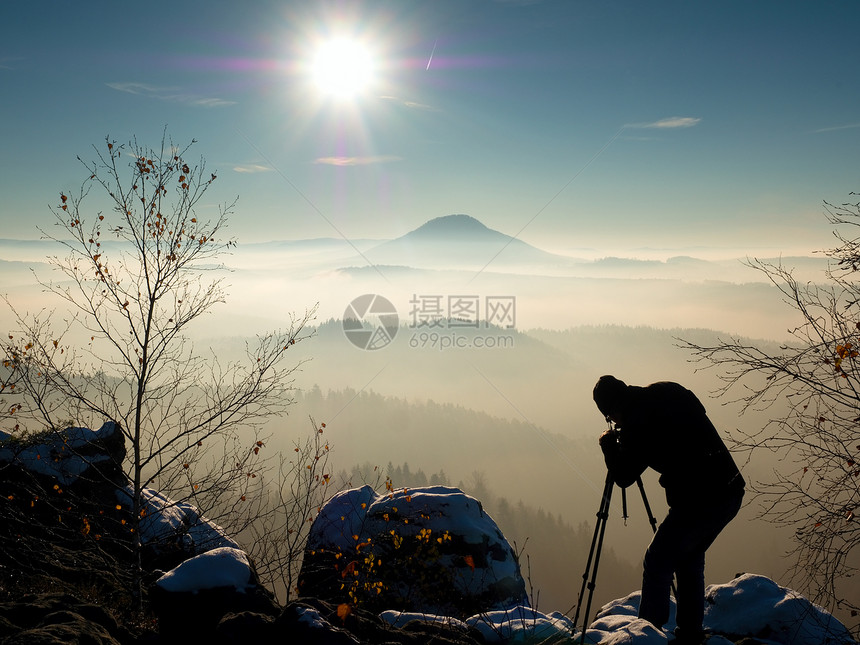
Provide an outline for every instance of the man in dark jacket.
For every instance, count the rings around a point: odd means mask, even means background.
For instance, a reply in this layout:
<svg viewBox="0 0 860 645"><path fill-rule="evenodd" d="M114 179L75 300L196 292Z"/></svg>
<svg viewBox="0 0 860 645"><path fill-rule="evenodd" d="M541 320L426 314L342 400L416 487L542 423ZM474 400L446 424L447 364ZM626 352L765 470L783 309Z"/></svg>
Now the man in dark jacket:
<svg viewBox="0 0 860 645"><path fill-rule="evenodd" d="M659 482L665 489L669 512L657 530L645 554L639 615L660 629L668 621L673 573L677 576L676 643L701 643L703 636L705 552L725 526L735 517L742 503L745 483L734 461L696 396L677 383L659 382L645 387L629 386L613 376L602 376L595 385L593 396L598 408L615 427L604 432L598 440L614 482L621 487L630 486L649 467L660 473Z"/></svg>

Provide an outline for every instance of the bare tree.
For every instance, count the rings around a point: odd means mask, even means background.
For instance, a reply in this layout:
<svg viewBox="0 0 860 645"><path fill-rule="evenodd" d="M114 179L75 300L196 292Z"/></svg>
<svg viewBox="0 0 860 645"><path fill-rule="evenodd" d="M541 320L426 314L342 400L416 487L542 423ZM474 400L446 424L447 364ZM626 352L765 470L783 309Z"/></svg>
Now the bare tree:
<svg viewBox="0 0 860 645"><path fill-rule="evenodd" d="M270 471L274 476L264 478L264 492L259 498L253 521L247 527L249 554L254 560L256 570L262 582L272 590L277 600L287 602L297 595L298 576L311 525L331 491L333 479L328 467L331 448L324 436L325 422L318 425L311 417L312 435L294 442L293 454L279 455L279 467Z"/></svg>
<svg viewBox="0 0 860 645"><path fill-rule="evenodd" d="M777 455L781 462L769 481L753 483L756 496L763 503L763 517L793 530L793 578L814 601L857 617L859 609L856 583L849 580L857 572L860 540L860 503L860 279L860 236L853 227L860 226L860 203L847 203L836 206L825 202L826 214L839 244L823 252L829 263L820 283L798 281L790 267L758 260L749 262L779 288L785 300L799 315L799 325L790 331L793 338L774 352L736 338L706 346L687 341L682 344L699 359L719 369L724 383L721 393L730 392L743 403L744 409L769 409L780 412L764 428L740 435L735 441L740 449Z"/></svg>
<svg viewBox="0 0 860 645"><path fill-rule="evenodd" d="M236 201L211 210L202 200L217 177L207 171L202 159L195 163L186 159L192 143L179 149L165 136L157 150L132 142L122 146L108 138L90 162L79 158L88 175L78 192L61 192L54 211L57 234L42 233L63 248L66 254L49 258L61 278L40 284L64 303L65 309L30 317L17 315L19 330L2 339L6 365L3 380L5 426L14 434L41 428L60 429L66 419L89 424L110 420L120 425L128 451L123 467L129 482L130 537L138 572L141 567L141 526L146 514L146 488L154 487L177 503L190 501L202 512L239 519L252 493L261 491L257 477L264 440L256 434L263 420L283 413L291 401L292 375L298 364L287 360L289 349L304 337L314 309L291 321L289 329L258 337L256 345L246 347L246 361L223 363L214 349L208 358L198 353L186 336L189 326L225 299L218 258L235 243L223 235ZM89 207L95 198L105 210ZM197 211L217 213L206 219Z"/></svg>

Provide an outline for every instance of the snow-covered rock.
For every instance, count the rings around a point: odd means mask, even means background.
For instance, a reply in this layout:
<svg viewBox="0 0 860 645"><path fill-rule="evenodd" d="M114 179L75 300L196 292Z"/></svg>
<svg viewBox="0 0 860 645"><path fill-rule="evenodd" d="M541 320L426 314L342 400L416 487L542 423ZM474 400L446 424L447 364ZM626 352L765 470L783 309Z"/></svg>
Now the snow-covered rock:
<svg viewBox="0 0 860 645"><path fill-rule="evenodd" d="M198 509L191 503L174 501L156 490L146 488L141 491L143 516L139 527L142 544L157 552L168 550L179 550L188 557L201 554L213 549L224 547L239 549L239 545L219 526L199 514ZM116 498L122 506L130 508L132 504L133 492L129 485L116 490Z"/></svg>
<svg viewBox="0 0 860 645"><path fill-rule="evenodd" d="M726 584L709 586L706 592L706 606L705 625L715 632L736 635L748 635L787 645L803 645L848 644L854 642L846 628L832 615L793 590L781 586L765 576L745 574Z"/></svg>
<svg viewBox="0 0 860 645"><path fill-rule="evenodd" d="M318 597L335 603L359 601L380 610L393 609L461 617L528 604L525 586L515 554L496 524L476 499L455 488L440 486L395 490L380 494L366 486L337 493L321 510L313 524L305 553L299 582L301 595Z"/></svg>
<svg viewBox="0 0 860 645"><path fill-rule="evenodd" d="M247 555L237 548L223 547L211 550L187 560L158 579L155 584L169 592L197 592L203 589L210 589L222 587L231 587L237 591L243 593L254 584L252 572Z"/></svg>
<svg viewBox="0 0 860 645"><path fill-rule="evenodd" d="M707 586L706 590L704 627L715 635L708 641L710 645L720 645L719 635L728 636L733 640L745 636L753 637L763 642L784 645L851 645L855 643L848 631L837 619L793 590L783 587L766 577L752 574L745 574L725 584ZM668 643L675 626L675 606L672 600L669 622L662 631L637 618L640 596L638 591L623 598L610 602L602 608L586 631L586 643L645 645Z"/></svg>
<svg viewBox="0 0 860 645"><path fill-rule="evenodd" d="M831 615L792 590L780 586L768 578L757 575L745 574L726 584L710 585L706 591L705 629L711 632L707 645L731 645L746 636L766 645L857 645L843 625ZM508 610L482 613L460 621L480 632L486 643L516 644L523 643L580 643L582 632L569 618L556 612L545 614L528 607L515 607ZM640 595L638 591L603 606L586 631L584 642L593 645L668 645L674 640L675 608L673 600L669 622L662 630L637 617ZM414 620L436 623L448 621L447 617L424 614L386 611L379 616L394 627Z"/></svg>
<svg viewBox="0 0 860 645"><path fill-rule="evenodd" d="M263 588L246 554L237 548L223 547L210 550L185 561L160 577L150 589L149 595L153 609L158 617L161 634L171 642L184 642L194 638L208 641L215 631L219 622L227 615L248 612L273 617L277 614L278 608L270 592Z"/></svg>
<svg viewBox="0 0 860 645"><path fill-rule="evenodd" d="M125 455L124 438L119 426L112 422L106 422L96 431L80 427L72 427L56 433L46 433L36 441L20 441L7 433L0 431L0 461L14 464L32 473L53 479L61 486L66 487L75 483L93 468L97 473L87 478L97 483L112 479L120 471Z"/></svg>

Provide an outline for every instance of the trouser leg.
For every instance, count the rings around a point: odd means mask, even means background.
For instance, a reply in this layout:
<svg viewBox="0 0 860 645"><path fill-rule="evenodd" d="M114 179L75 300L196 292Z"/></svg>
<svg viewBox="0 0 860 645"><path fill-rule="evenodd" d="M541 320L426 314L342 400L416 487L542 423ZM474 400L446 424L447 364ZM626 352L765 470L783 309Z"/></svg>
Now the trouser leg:
<svg viewBox="0 0 860 645"><path fill-rule="evenodd" d="M668 621L670 604L669 593L674 572L678 573L677 624L685 629L696 631L701 629L704 610L704 570L705 552L722 530L738 512L742 501L742 491L735 497L720 500L700 509L671 509L655 534L644 558L642 592L640 603L639 617L643 618L660 628Z"/></svg>
<svg viewBox="0 0 860 645"><path fill-rule="evenodd" d="M670 591L677 554L683 543L683 533L675 515L672 510L658 528L646 552L643 564L643 577L639 613L639 617L645 619L660 628L668 621L670 608Z"/></svg>
<svg viewBox="0 0 860 645"><path fill-rule="evenodd" d="M705 585L704 581L705 551L694 550L679 564L676 570L677 579L676 616L676 623L682 633L694 634L702 629L704 613L704 595Z"/></svg>

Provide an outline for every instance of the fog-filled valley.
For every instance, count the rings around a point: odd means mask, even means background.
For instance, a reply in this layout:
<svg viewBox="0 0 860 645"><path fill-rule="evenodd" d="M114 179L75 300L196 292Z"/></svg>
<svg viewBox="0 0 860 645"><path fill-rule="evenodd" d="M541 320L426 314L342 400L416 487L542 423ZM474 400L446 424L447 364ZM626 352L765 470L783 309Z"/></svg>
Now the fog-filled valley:
<svg viewBox="0 0 860 645"><path fill-rule="evenodd" d="M424 483L409 477L397 478L404 468L453 484L485 500L485 507L511 539L527 547L535 586L548 606L574 605L606 472L596 439L606 425L591 401L591 387L599 374L612 372L637 385L660 379L678 380L700 394L717 426L728 436L737 428L766 422L767 414L738 415L738 408L707 397L719 384L712 373L696 373L687 356L675 346L677 336L703 341L713 334L707 331L617 327L583 327L561 332L542 330L516 334L517 346L506 357L473 351L421 353L395 341L386 357L374 353L370 365L344 360L343 353L326 347L329 342L347 351L338 320L323 324L303 349L315 348L313 360L303 365L298 380L317 383L327 361L336 366L336 379L329 389L315 386L299 393L287 426L299 432L307 426L306 415L327 423L326 434L333 448L333 461L346 470L353 464L376 466L399 487ZM784 535L756 517L758 509L750 504L709 552L709 580L731 579L739 571L755 571L780 578L789 564L780 556L789 548ZM629 521L622 523L619 496L615 497L605 544L614 553L604 567L597 598L609 600L627 585L639 585L639 562L652 532L636 487L629 490ZM659 518L666 512L663 492L650 472L644 478L649 502ZM517 504L557 519L563 524L553 530L550 523L517 521ZM766 475L773 464L754 462L744 466L745 476L753 479ZM704 505L709 491L702 491Z"/></svg>
<svg viewBox="0 0 860 645"><path fill-rule="evenodd" d="M719 372L694 362L683 341L708 345L719 338L742 337L773 350L797 320L776 289L742 257L721 257L718 249L705 259L641 250L624 257L564 257L543 252L485 229L475 219L460 217L438 219L432 235L413 233L389 242L316 240L238 246L221 267L200 273L203 279L224 278L229 300L195 323L192 339L197 349L224 364L241 359L246 343L257 333L288 325L292 314L320 304L308 337L290 350L295 364L295 401L289 416L266 425L268 448L289 453L293 441L309 432L308 416L325 425L338 485L390 477L395 487L438 483L459 486L480 499L508 537L522 549L541 605L562 610L575 605L606 470L596 439L606 426L590 397L597 377L610 373L639 386L658 380L677 380L699 395L723 435L765 424L779 409L741 412L731 395L712 398L721 384ZM782 557L789 547L787 535L757 517L759 509L750 502L708 553L707 581L722 583L742 571L782 578L789 563ZM652 533L636 488L629 490L629 521L622 522L619 496L614 499L596 602L604 602L639 587L641 557ZM2 290L21 313L60 304L45 301L28 268L42 280L55 279L44 257L62 250L43 242L2 241L0 251L4 263ZM381 294L390 306L386 339L375 349L362 348L345 332L344 317L351 302L364 294ZM776 260L811 278L821 275L822 259L813 256ZM775 464L738 456L748 481L765 477ZM667 509L656 478L646 474L645 487L657 518ZM4 327L15 327L8 311L2 312ZM475 244L452 244L444 240L465 238Z"/></svg>

